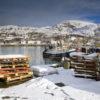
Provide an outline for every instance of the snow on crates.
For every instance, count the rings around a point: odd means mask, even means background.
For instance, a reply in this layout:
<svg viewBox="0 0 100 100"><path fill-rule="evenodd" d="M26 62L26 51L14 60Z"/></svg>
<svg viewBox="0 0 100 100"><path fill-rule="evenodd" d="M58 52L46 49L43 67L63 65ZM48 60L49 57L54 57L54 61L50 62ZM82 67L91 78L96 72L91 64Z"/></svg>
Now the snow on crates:
<svg viewBox="0 0 100 100"><path fill-rule="evenodd" d="M53 65L35 65L37 66L32 66L32 69L35 76L44 76L52 74L57 74L58 72L56 68L50 67Z"/></svg>

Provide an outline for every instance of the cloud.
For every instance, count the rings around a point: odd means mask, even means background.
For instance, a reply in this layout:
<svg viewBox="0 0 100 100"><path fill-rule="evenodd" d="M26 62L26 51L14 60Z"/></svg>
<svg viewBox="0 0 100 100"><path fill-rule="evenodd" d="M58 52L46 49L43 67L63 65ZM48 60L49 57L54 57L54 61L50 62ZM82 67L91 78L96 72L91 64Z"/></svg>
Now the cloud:
<svg viewBox="0 0 100 100"><path fill-rule="evenodd" d="M53 24L58 22L62 20L69 19L88 19L95 20L96 18L95 16L100 16L100 0L0 0L0 24L8 24L6 23L15 24L21 23L26 24L41 24L39 25ZM98 20L100 20L99 17L98 18ZM4 21L2 19L3 17ZM90 17L93 16L95 17Z"/></svg>

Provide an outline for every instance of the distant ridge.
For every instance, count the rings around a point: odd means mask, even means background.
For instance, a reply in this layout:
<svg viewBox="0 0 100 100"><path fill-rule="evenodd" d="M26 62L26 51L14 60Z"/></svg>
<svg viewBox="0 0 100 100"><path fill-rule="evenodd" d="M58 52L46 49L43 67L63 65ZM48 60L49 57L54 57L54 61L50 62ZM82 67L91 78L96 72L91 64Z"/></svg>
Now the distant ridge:
<svg viewBox="0 0 100 100"><path fill-rule="evenodd" d="M47 35L60 34L74 34L83 35L88 36L86 35L91 36L92 36L96 33L94 32L100 28L100 25L97 24L92 22L79 20L66 20L64 21L63 21L60 23L53 26L39 27L31 27L25 26L21 27L21 26L12 25L0 26L0 33L11 33L24 34L33 32L44 33Z"/></svg>

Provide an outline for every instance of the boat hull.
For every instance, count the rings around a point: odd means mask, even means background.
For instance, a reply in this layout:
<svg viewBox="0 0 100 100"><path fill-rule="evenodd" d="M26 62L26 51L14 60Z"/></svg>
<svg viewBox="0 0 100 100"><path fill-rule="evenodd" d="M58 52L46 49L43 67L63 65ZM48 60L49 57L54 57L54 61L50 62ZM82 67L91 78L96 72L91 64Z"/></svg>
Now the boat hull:
<svg viewBox="0 0 100 100"><path fill-rule="evenodd" d="M57 53L53 54L47 51L44 51L43 54L43 58L48 58L57 60L58 59L62 59L64 57L70 57L70 53L72 53L68 51L61 53Z"/></svg>

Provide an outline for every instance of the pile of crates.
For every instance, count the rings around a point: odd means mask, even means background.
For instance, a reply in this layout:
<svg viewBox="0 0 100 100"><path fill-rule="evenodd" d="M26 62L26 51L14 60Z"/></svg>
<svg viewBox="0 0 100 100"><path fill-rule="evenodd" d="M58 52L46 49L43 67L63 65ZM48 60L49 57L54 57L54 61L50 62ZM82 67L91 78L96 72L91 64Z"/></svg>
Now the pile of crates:
<svg viewBox="0 0 100 100"><path fill-rule="evenodd" d="M0 55L0 82L3 82L9 84L9 83L13 83L24 80L25 79L31 78L33 76L33 72L31 70L29 66L29 57L22 55Z"/></svg>
<svg viewBox="0 0 100 100"><path fill-rule="evenodd" d="M89 59L85 59L77 56L76 57L72 57L71 60L71 65L73 69L74 67L75 74L73 74L77 77L91 78L95 79L96 80L100 80L100 61L97 59L91 59L93 60Z"/></svg>

